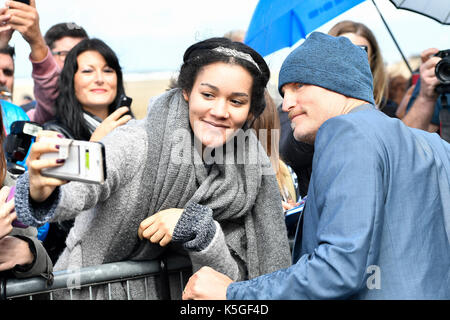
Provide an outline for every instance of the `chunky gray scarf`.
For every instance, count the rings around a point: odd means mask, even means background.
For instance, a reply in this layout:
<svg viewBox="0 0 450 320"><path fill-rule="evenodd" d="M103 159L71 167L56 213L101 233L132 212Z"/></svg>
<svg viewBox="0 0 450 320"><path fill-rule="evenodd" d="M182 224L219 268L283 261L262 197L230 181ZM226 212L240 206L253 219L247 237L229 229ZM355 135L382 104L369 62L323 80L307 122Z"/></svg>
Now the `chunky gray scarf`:
<svg viewBox="0 0 450 320"><path fill-rule="evenodd" d="M152 165L143 182L148 197L143 199L149 209L148 215L170 207L184 208L188 202L194 202L208 207L213 210L213 218L220 223L231 252L247 264L249 279L272 271L280 265L280 257L273 253L286 248L286 236L278 232L279 228L273 228L273 223L283 223L280 217L282 215L281 202L275 177L268 158L253 132L247 134L244 143L229 142L223 154L223 161L218 161L220 149L214 150L216 162L205 166L197 150L194 136L190 126L188 105L181 93L181 89L174 89L162 95L152 105L147 118L147 128L150 154L149 161ZM271 210L252 210L260 190L262 175L268 173L272 176L273 198L264 201L278 201L280 205L280 212L267 212ZM155 252L155 247L146 240L135 254L136 258L146 251Z"/></svg>

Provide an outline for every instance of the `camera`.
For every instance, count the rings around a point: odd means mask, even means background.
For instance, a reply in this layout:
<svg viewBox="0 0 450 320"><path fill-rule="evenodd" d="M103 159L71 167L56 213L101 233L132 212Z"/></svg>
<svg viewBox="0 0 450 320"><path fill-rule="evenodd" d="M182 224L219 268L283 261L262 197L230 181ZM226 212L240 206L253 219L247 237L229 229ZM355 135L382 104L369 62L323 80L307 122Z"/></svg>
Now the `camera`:
<svg viewBox="0 0 450 320"><path fill-rule="evenodd" d="M450 84L450 49L446 50L443 50L438 52L435 56L440 57L443 59L436 65L435 70L435 74L438 79L441 83L442 84Z"/></svg>
<svg viewBox="0 0 450 320"><path fill-rule="evenodd" d="M37 134L43 128L38 123L27 121L16 121L11 124L10 133L6 138L4 144L4 149L7 162L7 170L14 175L21 175L26 171L25 167L18 163L24 161L28 153L31 144L34 140Z"/></svg>
<svg viewBox="0 0 450 320"><path fill-rule="evenodd" d="M450 94L450 49L446 50L439 51L435 56L443 58L437 64L435 68L435 74L437 78L440 82L435 89L436 93L440 95L442 107L447 108L448 104L446 94Z"/></svg>

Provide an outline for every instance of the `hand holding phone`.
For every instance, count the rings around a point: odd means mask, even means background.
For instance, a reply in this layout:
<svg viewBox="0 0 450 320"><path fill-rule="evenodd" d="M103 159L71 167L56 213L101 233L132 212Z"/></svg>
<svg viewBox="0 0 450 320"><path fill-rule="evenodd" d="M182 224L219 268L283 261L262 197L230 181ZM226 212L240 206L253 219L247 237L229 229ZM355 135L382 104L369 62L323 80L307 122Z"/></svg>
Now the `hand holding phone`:
<svg viewBox="0 0 450 320"><path fill-rule="evenodd" d="M123 93L120 97L119 102L117 108L119 108L125 106L129 108L129 111L123 115L129 115L134 118L134 116L131 111L131 105L133 100L132 98L127 96L124 94Z"/></svg>
<svg viewBox="0 0 450 320"><path fill-rule="evenodd" d="M37 202L43 202L52 194L57 187L67 183L68 180L75 180L93 183L102 183L106 177L106 167L104 161L103 145L99 143L64 139L58 132L43 130L37 134L36 141L31 149L27 162L29 177L29 190L31 199Z"/></svg>
<svg viewBox="0 0 450 320"><path fill-rule="evenodd" d="M125 124L134 117L129 114L129 110L125 107L120 107L112 113L104 120L101 123L95 130L92 134L90 138L90 142L97 142L101 140L114 129Z"/></svg>
<svg viewBox="0 0 450 320"><path fill-rule="evenodd" d="M106 178L105 149L103 144L99 142L91 142L68 139L59 139L57 143L59 143L59 152L44 153L40 157L40 159L54 159L64 164L60 166L41 169L41 174L47 177L51 177L63 180L100 184L104 182Z"/></svg>

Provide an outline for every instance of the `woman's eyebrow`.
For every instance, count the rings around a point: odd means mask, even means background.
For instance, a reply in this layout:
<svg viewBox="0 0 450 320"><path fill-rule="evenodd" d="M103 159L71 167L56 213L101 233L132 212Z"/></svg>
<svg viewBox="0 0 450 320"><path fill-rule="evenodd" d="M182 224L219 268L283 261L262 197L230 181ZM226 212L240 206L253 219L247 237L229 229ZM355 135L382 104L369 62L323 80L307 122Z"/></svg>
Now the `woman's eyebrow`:
<svg viewBox="0 0 450 320"><path fill-rule="evenodd" d="M200 83L200 85L205 86L207 86L216 91L219 91L219 88L211 84L207 83Z"/></svg>
<svg viewBox="0 0 450 320"><path fill-rule="evenodd" d="M211 84L207 83L200 83L200 85L209 87L214 90L217 91L219 91L219 88ZM233 92L232 95L235 96L241 96L248 97L250 96L246 93L242 92Z"/></svg>
<svg viewBox="0 0 450 320"><path fill-rule="evenodd" d="M235 96L248 97L250 96L246 93L240 92L233 92L232 95Z"/></svg>

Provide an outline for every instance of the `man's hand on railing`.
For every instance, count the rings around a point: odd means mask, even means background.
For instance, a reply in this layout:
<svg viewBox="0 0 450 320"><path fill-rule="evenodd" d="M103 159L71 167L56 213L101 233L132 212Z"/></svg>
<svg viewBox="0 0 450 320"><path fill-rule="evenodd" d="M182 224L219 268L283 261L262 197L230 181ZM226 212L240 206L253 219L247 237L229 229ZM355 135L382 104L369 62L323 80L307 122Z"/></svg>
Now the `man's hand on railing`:
<svg viewBox="0 0 450 320"><path fill-rule="evenodd" d="M229 277L209 267L203 267L192 276L191 276L183 292L182 299L185 300L226 300L226 295L228 286L233 282Z"/></svg>

